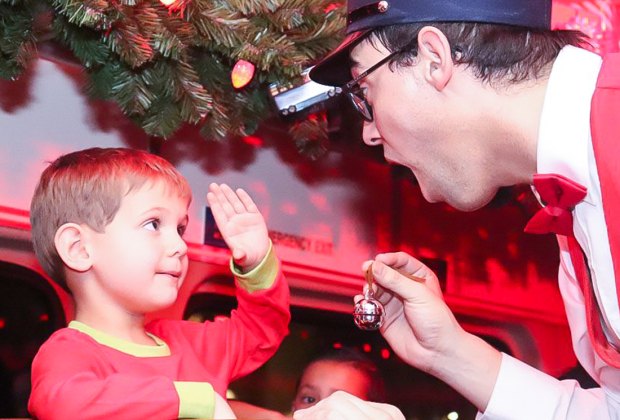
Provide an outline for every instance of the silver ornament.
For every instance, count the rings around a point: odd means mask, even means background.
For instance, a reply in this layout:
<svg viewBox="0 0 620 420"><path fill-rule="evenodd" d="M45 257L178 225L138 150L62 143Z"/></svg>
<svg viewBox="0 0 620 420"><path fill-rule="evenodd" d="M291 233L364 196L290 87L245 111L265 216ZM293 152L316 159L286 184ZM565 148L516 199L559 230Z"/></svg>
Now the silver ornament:
<svg viewBox="0 0 620 420"><path fill-rule="evenodd" d="M374 298L373 284L372 265L370 265L366 272L366 280L368 284L364 294L364 298L357 302L354 307L353 314L354 321L357 327L363 330L371 331L379 329L383 323L384 319L385 310L382 304Z"/></svg>

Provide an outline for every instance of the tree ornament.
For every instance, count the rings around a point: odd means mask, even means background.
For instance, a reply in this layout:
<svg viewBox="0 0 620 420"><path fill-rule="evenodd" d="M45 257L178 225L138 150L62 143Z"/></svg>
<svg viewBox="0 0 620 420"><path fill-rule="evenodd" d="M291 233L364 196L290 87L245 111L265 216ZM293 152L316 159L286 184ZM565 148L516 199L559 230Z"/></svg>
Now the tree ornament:
<svg viewBox="0 0 620 420"><path fill-rule="evenodd" d="M365 274L367 285L364 291L364 297L355 304L353 314L355 323L360 329L370 331L378 329L383 325L385 316L385 310L383 305L374 296L373 284L374 280L372 272L372 264L370 264ZM398 270L401 275L413 281L420 283L426 283L426 279Z"/></svg>
<svg viewBox="0 0 620 420"><path fill-rule="evenodd" d="M244 60L238 60L234 66L231 73L231 78L232 84L235 89L239 89L245 87L252 79L254 75L255 70L255 66L251 62Z"/></svg>
<svg viewBox="0 0 620 420"><path fill-rule="evenodd" d="M379 329L382 325L384 321L385 310L382 304L374 298L372 267L372 263L366 271L365 275L367 283L364 294L364 298L357 302L355 305L353 313L354 321L357 327L363 330L371 331Z"/></svg>

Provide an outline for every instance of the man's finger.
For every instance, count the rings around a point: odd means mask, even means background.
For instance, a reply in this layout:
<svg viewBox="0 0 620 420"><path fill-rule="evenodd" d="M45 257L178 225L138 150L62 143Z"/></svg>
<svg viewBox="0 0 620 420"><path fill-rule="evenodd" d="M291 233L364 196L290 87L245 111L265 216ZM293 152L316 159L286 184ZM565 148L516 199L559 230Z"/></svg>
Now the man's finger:
<svg viewBox="0 0 620 420"><path fill-rule="evenodd" d="M416 296L422 290L426 288L424 285L425 279L409 275L404 274L378 261L375 261L372 266L372 271L375 282L384 288L390 290L405 299L412 298Z"/></svg>

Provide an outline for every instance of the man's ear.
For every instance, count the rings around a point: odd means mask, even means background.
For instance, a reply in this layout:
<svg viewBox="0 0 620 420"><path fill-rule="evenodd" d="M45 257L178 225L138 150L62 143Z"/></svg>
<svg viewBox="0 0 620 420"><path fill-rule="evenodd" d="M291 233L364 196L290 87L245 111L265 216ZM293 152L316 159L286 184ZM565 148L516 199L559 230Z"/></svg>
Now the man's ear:
<svg viewBox="0 0 620 420"><path fill-rule="evenodd" d="M91 256L87 244L84 228L76 223L65 223L57 230L54 241L57 251L66 266L75 271L84 272L88 270L92 265Z"/></svg>
<svg viewBox="0 0 620 420"><path fill-rule="evenodd" d="M450 80L452 76L455 64L452 59L450 44L443 32L436 28L431 26L426 26L419 31L418 38L418 57L422 65L423 77L439 91L443 90Z"/></svg>

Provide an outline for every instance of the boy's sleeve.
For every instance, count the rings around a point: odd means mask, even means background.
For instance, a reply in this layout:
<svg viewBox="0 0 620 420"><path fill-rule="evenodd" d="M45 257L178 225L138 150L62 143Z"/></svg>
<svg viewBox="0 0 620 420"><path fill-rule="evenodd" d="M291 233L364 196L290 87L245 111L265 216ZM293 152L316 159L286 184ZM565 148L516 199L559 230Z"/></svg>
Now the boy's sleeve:
<svg viewBox="0 0 620 420"><path fill-rule="evenodd" d="M157 328L166 328L168 334L182 335L183 339L177 337L174 341L179 342L184 341L193 348L213 378L213 386L219 394L224 395L230 382L255 370L271 358L288 332L290 317L289 298L289 289L278 260L272 247L262 263L249 273L236 277L237 286L236 291L238 306L233 310L228 318L222 317L200 324L189 321L179 323L171 321L153 325ZM158 334L158 330L153 330L153 334Z"/></svg>
<svg viewBox="0 0 620 420"><path fill-rule="evenodd" d="M33 361L32 372L32 386L28 409L32 417L39 419L70 419L151 418L212 417L214 409L214 389L209 383L175 382L163 375L148 375L115 373L109 374L109 363L98 355L96 346L76 340L69 336L57 336L45 343Z"/></svg>
<svg viewBox="0 0 620 420"><path fill-rule="evenodd" d="M215 403L215 392L211 384L203 382L187 382L175 381L174 385L179 397L179 410L178 418L213 418Z"/></svg>
<svg viewBox="0 0 620 420"><path fill-rule="evenodd" d="M259 266L250 272L243 275L234 272L238 286L235 291L239 307L231 313L230 324L231 322L230 340L234 341L235 345L228 344L228 350L234 350L235 359L231 359L230 370L231 380L244 376L258 368L271 358L276 351L287 334L290 320L289 288L272 245L269 252Z"/></svg>
<svg viewBox="0 0 620 420"><path fill-rule="evenodd" d="M257 267L246 273L242 273L240 269L231 258L230 264L230 268L240 286L251 293L256 291L270 288L274 283L279 273L279 263L274 250L273 245L270 241L269 251Z"/></svg>

